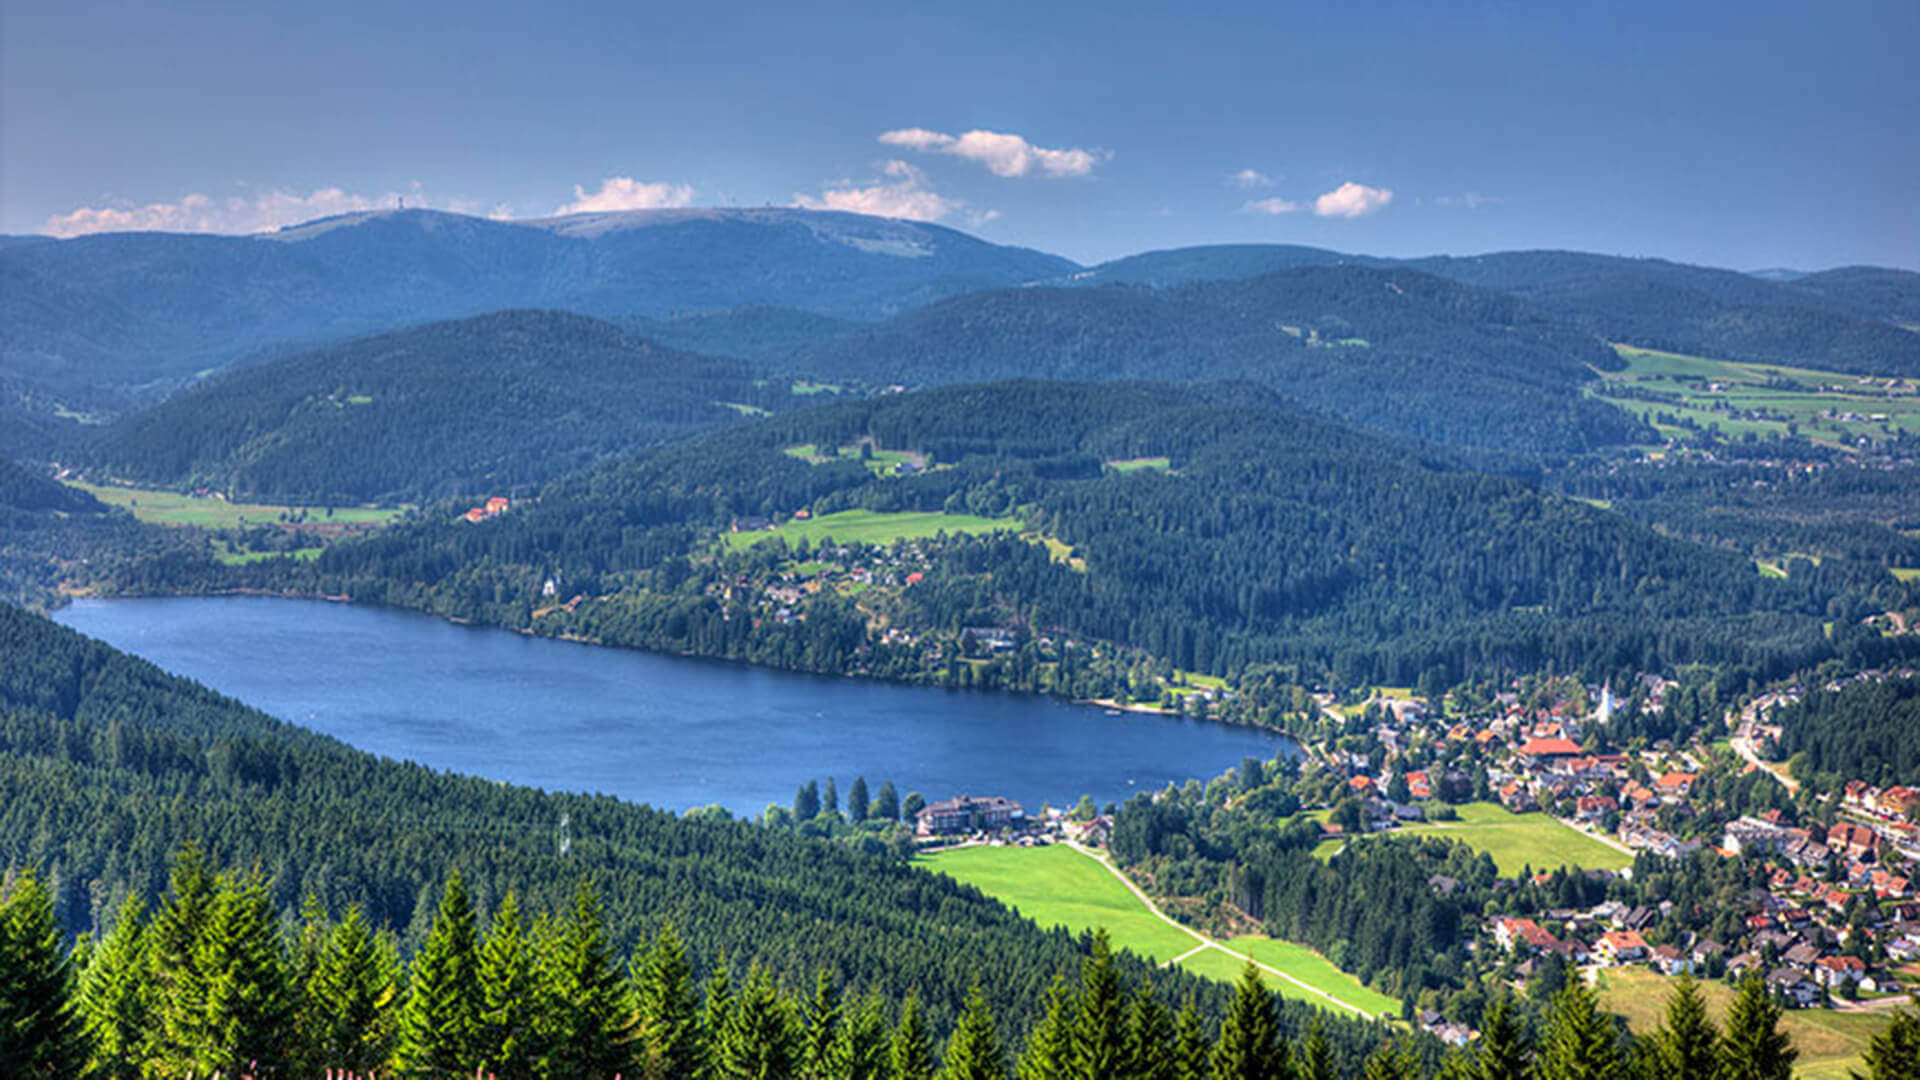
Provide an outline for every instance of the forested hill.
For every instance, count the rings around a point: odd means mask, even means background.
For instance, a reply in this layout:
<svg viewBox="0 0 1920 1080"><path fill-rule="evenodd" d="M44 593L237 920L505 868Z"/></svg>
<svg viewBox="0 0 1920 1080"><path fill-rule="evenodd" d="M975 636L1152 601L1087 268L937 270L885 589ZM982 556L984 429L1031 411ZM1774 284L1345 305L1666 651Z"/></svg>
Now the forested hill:
<svg viewBox="0 0 1920 1080"><path fill-rule="evenodd" d="M1900 271L1832 272L1784 282L1769 282L1749 275L1652 259L1631 259L1570 252L1542 251L1413 260L1408 265L1457 280L1509 292L1609 340L1684 353L1865 373L1920 376L1920 334L1903 325L1920 289L1920 275Z"/></svg>
<svg viewBox="0 0 1920 1080"><path fill-rule="evenodd" d="M376 336L234 371L118 421L103 432L88 456L93 467L115 477L171 485L207 485L234 497L319 505L523 493L560 472L588 465L601 455L626 451L738 419L743 412L788 407L786 385L760 386L742 364L659 347L604 322L560 312L508 311Z"/></svg>
<svg viewBox="0 0 1920 1080"><path fill-rule="evenodd" d="M1044 931L968 887L843 843L709 817L688 819L602 797L547 793L380 759L281 722L16 608L0 607L0 866L36 870L56 889L56 909L70 931L97 928L131 891L152 901L165 890L168 865L190 841L220 865L264 875L273 907L290 916L309 894L334 913L360 903L374 927L391 926L408 952L421 942L447 875L458 869L485 915L511 888L526 911L563 910L581 880L591 877L605 904L614 948L623 953L670 920L702 970L726 957L740 970L759 962L791 988L806 984L824 967L855 994L873 990L896 1002L916 992L939 1031L948 1029L968 988L979 980L1009 1035L1036 1019L1047 983L1056 971L1076 969L1088 944ZM1217 1012L1224 989L1178 972L1155 971L1151 979L1165 1002L1196 993L1204 1010ZM1329 1020L1336 1038L1353 1048L1373 1037L1355 1023ZM1123 955L1121 968L1134 982L1146 977L1145 964ZM1304 1029L1304 1005L1283 1014L1289 1030ZM563 815L572 840L564 856L555 844Z"/></svg>
<svg viewBox="0 0 1920 1080"><path fill-rule="evenodd" d="M1406 270L1310 265L1235 281L1198 282L1161 290L1122 286L1004 290L958 297L877 327L796 352L792 369L826 378L929 384L1028 376L1064 379L1245 379L1269 386L1329 412L1383 430L1464 445L1556 452L1579 451L1651 436L1617 409L1583 397L1580 385L1617 360L1597 337L1553 321L1511 297Z"/></svg>
<svg viewBox="0 0 1920 1080"><path fill-rule="evenodd" d="M1123 283L1167 287L1196 282L1242 279L1282 269L1325 266L1404 267L1520 297L1576 328L1633 345L1726 358L1880 374L1920 375L1920 334L1910 329L1920 322L1920 273L1876 267L1839 268L1780 281L1734 271L1649 258L1632 258L1567 251L1520 251L1471 256L1438 256L1401 260L1293 245L1206 245L1145 253L1109 262L1062 280L1084 286Z"/></svg>
<svg viewBox="0 0 1920 1080"><path fill-rule="evenodd" d="M269 346L314 343L507 308L552 307L601 316L651 316L753 305L775 305L846 317L877 318L959 293L1057 276L1075 268L1067 259L987 242L941 226L841 213L768 208L641 211L576 215L535 222L505 222L423 210L350 214L255 237L128 233L0 246L0 374L65 394L89 394L180 380Z"/></svg>
<svg viewBox="0 0 1920 1080"><path fill-rule="evenodd" d="M1831 560L1781 581L1761 576L1747 559L1663 537L1618 515L1438 460L1431 453L1356 431L1247 384L1197 386L1015 382L937 389L832 405L682 442L548 485L537 503L476 528L437 516L325 552L316 566L251 567L237 573L252 584L319 589L532 630L816 670L921 678L951 678L953 656L926 642L900 648L881 640L889 627L937 636L988 623L1117 644L1187 669L1237 675L1277 663L1303 679L1408 684L1433 667L1452 679L1511 670L1657 670L1706 661L1776 672L1884 641L1834 613L1884 609L1903 588L1881 569ZM759 611L759 590L794 572L776 546L730 556L717 539L740 516L819 517L849 509L962 513L1002 518L1010 531L993 537L918 541L909 550L835 556L849 564L881 560L926 578L910 588L872 588L850 603L828 589L793 623ZM929 469L878 475L846 454L821 464L818 450L861 446L919 456ZM1103 674L1087 668L1085 685L1029 669L1020 685L1097 697ZM540 596L549 580L581 599L561 611Z"/></svg>

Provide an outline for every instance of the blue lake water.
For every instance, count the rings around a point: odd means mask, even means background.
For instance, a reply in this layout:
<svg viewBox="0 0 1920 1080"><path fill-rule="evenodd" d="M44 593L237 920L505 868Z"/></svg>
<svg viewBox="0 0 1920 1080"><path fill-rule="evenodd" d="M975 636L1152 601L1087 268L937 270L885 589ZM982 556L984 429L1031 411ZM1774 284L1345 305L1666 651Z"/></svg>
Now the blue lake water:
<svg viewBox="0 0 1920 1080"><path fill-rule="evenodd" d="M843 795L857 774L935 799L963 793L1008 795L1035 809L1043 802L1064 805L1087 793L1103 804L1194 777L1213 777L1250 754L1267 760L1293 747L1284 737L1254 730L1150 715L1124 714L1039 697L942 690L809 675L541 639L389 609L278 598L196 597L79 601L55 614L57 621L278 716L375 753L481 776L555 789L606 793L675 810L718 802L737 813L756 813L770 802L789 803L798 783L834 776Z"/></svg>

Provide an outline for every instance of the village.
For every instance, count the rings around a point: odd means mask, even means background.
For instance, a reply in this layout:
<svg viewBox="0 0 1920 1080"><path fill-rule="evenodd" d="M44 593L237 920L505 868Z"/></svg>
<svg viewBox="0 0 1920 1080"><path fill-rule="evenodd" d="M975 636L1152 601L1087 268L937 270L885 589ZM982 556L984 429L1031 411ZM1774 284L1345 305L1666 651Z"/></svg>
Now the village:
<svg viewBox="0 0 1920 1080"><path fill-rule="evenodd" d="M1368 714L1379 719L1368 735L1385 752L1375 757L1351 751L1320 751L1324 764L1344 775L1367 832L1389 832L1426 820L1432 803L1488 797L1515 814L1544 813L1623 852L1680 860L1696 854L1738 862L1757 886L1744 891L1739 912L1682 918L1670 901L1635 906L1611 899L1593 906L1549 908L1530 917L1500 914L1484 924L1493 946L1513 955L1513 980L1522 987L1549 955L1577 970L1639 965L1664 974L1717 978L1759 972L1782 1003L1801 1008L1879 998L1891 1004L1907 1000L1903 970L1920 958L1920 901L1908 868L1920 863L1920 788L1849 782L1838 792L1812 794L1760 756L1780 732L1766 723L1768 712L1801 696L1796 687L1760 696L1726 718L1734 738L1717 742L1712 732L1684 747L1660 741L1628 751L1609 741L1616 702L1609 686L1588 694L1599 703L1587 711L1567 700L1529 709L1511 692L1470 716L1437 717L1417 698L1375 699ZM1742 777L1764 774L1791 798L1758 813L1735 815L1701 779L1715 753ZM1646 675L1639 686L1641 707L1658 711L1673 683ZM1584 870L1588 877L1632 879L1630 867ZM1902 671L1858 674L1848 681L1912 675ZM1321 826L1331 838L1346 830L1330 821ZM1551 879L1546 867L1535 867L1537 884Z"/></svg>

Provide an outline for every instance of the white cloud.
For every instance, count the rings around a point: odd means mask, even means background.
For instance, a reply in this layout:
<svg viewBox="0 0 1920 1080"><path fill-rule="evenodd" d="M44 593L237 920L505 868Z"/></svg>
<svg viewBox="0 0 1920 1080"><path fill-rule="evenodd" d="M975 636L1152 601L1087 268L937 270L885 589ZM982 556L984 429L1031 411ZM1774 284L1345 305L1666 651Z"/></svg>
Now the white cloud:
<svg viewBox="0 0 1920 1080"><path fill-rule="evenodd" d="M1498 197L1484 195L1474 192L1469 192L1461 196L1441 196L1434 199L1435 204L1442 207L1476 210L1486 206L1497 205L1505 200Z"/></svg>
<svg viewBox="0 0 1920 1080"><path fill-rule="evenodd" d="M1300 209L1302 204L1276 197L1245 202L1241 208L1242 212L1275 215L1290 213Z"/></svg>
<svg viewBox="0 0 1920 1080"><path fill-rule="evenodd" d="M1394 196L1391 190L1375 188L1349 181L1332 191L1319 195L1314 202L1314 212L1321 217L1355 218L1372 213L1388 205Z"/></svg>
<svg viewBox="0 0 1920 1080"><path fill-rule="evenodd" d="M1111 156L1107 151L1072 148L1048 148L1035 145L1020 135L975 129L957 136L920 128L909 128L884 132L879 137L880 143L926 152L942 153L983 164L996 176L1011 178L1026 176L1036 170L1050 177L1086 176L1090 174L1099 162Z"/></svg>
<svg viewBox="0 0 1920 1080"><path fill-rule="evenodd" d="M370 197L331 187L318 188L305 195L281 189L217 199L202 193L191 193L173 202L80 207L66 214L49 217L42 230L53 236L68 237L101 232L135 231L234 234L263 232L325 216L394 207L404 196L418 206L431 204L420 197L417 183L409 192Z"/></svg>
<svg viewBox="0 0 1920 1080"><path fill-rule="evenodd" d="M882 165L883 177L864 184L851 180L833 181L817 196L797 192L792 205L808 209L844 211L871 215L933 222L941 220L964 208L964 202L943 196L929 187L923 171L905 161L891 159ZM997 217L996 210L974 212L975 224Z"/></svg>
<svg viewBox="0 0 1920 1080"><path fill-rule="evenodd" d="M689 185L663 182L642 182L629 177L613 177L602 180L600 189L589 195L581 185L574 186L575 200L555 210L556 215L583 213L671 208L679 208L692 205L695 190Z"/></svg>
<svg viewBox="0 0 1920 1080"><path fill-rule="evenodd" d="M1259 170L1246 168L1232 174L1228 178L1228 183L1242 190L1249 190L1271 186L1273 182L1272 178Z"/></svg>
<svg viewBox="0 0 1920 1080"><path fill-rule="evenodd" d="M879 137L879 141L884 144L904 147L924 152L943 150L951 146L957 141L954 136L919 128L911 128L884 132Z"/></svg>

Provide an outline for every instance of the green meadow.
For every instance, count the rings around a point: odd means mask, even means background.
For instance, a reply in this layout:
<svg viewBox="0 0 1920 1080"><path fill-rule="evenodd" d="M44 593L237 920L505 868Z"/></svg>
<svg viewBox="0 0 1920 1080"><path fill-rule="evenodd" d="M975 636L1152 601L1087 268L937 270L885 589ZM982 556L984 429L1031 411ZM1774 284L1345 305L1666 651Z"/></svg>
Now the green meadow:
<svg viewBox="0 0 1920 1080"><path fill-rule="evenodd" d="M1200 940L1160 919L1098 861L1063 844L1031 848L981 846L953 849L920 858L920 864L980 889L1043 926L1061 926L1078 933L1105 926L1115 945L1163 964L1180 956L1179 968L1224 982L1238 979L1246 961L1218 948L1198 949ZM1312 950L1296 944L1256 935L1243 935L1225 943L1229 947L1371 1015L1398 1014L1399 1002L1368 988ZM1328 1000L1270 972L1262 976L1276 993L1329 1008Z"/></svg>
<svg viewBox="0 0 1920 1080"><path fill-rule="evenodd" d="M163 526L196 527L218 530L277 524L300 518L308 524L383 525L406 512L400 508L345 507L325 508L234 502L212 497L198 497L175 491L104 485L70 481L71 485L87 492L101 501L130 511L138 520Z"/></svg>
<svg viewBox="0 0 1920 1080"><path fill-rule="evenodd" d="M1627 364L1622 371L1602 373L1603 378L1589 387L1591 392L1627 387L1654 400L1604 396L1607 401L1640 417L1670 437L1685 438L1686 429L1655 420L1658 413L1685 419L1706 429L1717 425L1722 434L1735 438L1748 434L1764 438L1784 436L1794 429L1802 436L1833 444L1850 443L1862 437L1878 441L1900 433L1920 433L1920 398L1907 381L1779 365L1737 362L1617 345L1614 349Z"/></svg>
<svg viewBox="0 0 1920 1080"><path fill-rule="evenodd" d="M1022 527L1018 521L936 512L882 512L863 510L849 510L807 519L791 519L773 529L723 534L723 540L729 549L740 550L778 538L795 547L803 540L816 547L825 541L882 545L898 540L926 538L941 534L983 534L1002 531L1016 531Z"/></svg>
<svg viewBox="0 0 1920 1080"><path fill-rule="evenodd" d="M1075 933L1106 926L1115 945L1162 963L1193 949L1200 943L1192 936L1160 920L1098 862L1063 844L1030 848L978 846L954 849L922 858L922 864L991 895L1042 926L1062 926Z"/></svg>

